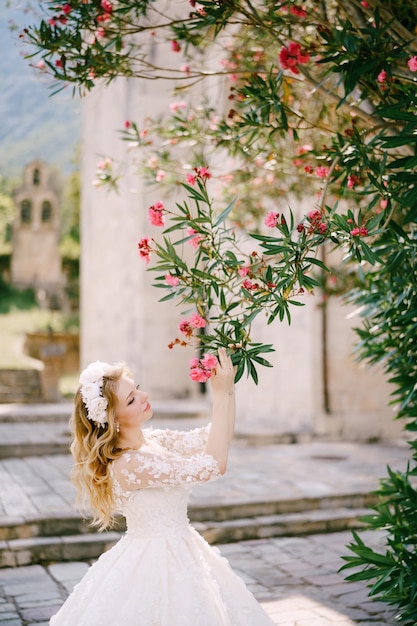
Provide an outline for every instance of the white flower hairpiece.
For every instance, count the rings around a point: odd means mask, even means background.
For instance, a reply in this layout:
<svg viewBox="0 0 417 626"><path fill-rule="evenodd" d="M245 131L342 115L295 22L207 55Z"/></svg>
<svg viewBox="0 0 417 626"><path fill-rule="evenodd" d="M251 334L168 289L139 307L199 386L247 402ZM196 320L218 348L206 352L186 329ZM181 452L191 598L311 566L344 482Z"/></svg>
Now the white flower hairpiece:
<svg viewBox="0 0 417 626"><path fill-rule="evenodd" d="M107 400L101 395L103 383L103 377L113 368L108 363L97 361L90 364L81 374L79 380L81 387L80 391L82 396L83 401L87 409L88 418L101 427L108 423L107 412Z"/></svg>

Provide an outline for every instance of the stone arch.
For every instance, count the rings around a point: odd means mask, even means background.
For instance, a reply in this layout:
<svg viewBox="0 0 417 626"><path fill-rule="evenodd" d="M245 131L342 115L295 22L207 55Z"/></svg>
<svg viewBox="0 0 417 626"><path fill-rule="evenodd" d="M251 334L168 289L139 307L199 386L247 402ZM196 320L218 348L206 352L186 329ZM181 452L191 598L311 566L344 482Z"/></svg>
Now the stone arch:
<svg viewBox="0 0 417 626"><path fill-rule="evenodd" d="M41 219L42 223L47 223L51 221L52 219L52 205L50 201L45 199L42 203L41 214Z"/></svg>
<svg viewBox="0 0 417 626"><path fill-rule="evenodd" d="M32 201L26 198L21 201L20 209L20 213L21 223L23 224L27 224L31 223L32 219Z"/></svg>
<svg viewBox="0 0 417 626"><path fill-rule="evenodd" d="M36 168L33 169L32 180L34 186L40 186L41 180L41 176L40 169L36 167Z"/></svg>

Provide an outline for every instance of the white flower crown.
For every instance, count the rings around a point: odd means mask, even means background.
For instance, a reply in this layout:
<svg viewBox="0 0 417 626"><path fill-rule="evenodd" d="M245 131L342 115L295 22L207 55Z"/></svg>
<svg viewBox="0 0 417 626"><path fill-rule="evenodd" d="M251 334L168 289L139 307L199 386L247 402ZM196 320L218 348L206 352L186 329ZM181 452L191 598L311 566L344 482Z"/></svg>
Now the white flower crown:
<svg viewBox="0 0 417 626"><path fill-rule="evenodd" d="M108 423L107 410L106 412L108 401L101 395L103 383L103 377L112 370L112 366L103 362L97 361L90 364L81 374L79 380L81 387L80 391L82 398L87 410L88 418L102 428Z"/></svg>

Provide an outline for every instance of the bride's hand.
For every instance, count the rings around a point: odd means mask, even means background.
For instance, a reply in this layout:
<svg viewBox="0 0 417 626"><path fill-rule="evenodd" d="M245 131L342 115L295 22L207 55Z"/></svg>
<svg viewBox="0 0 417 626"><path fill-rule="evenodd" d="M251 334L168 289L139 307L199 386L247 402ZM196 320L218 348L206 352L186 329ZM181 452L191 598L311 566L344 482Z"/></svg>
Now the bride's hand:
<svg viewBox="0 0 417 626"><path fill-rule="evenodd" d="M213 394L224 393L233 394L234 388L234 380L236 372L236 367L233 366L231 358L226 353L226 349L222 347L218 349L218 364L214 370L212 370L211 385Z"/></svg>

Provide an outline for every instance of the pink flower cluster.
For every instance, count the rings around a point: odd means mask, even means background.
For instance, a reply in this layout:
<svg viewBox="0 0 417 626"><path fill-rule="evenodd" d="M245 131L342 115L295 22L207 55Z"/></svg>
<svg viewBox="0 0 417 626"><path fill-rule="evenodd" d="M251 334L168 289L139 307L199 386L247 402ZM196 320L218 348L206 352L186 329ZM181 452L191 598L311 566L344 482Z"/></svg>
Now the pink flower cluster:
<svg viewBox="0 0 417 626"><path fill-rule="evenodd" d="M272 228L276 227L277 221L279 217L279 213L271 211L266 216L264 220L264 223L267 227Z"/></svg>
<svg viewBox="0 0 417 626"><path fill-rule="evenodd" d="M407 63L409 68L411 72L416 72L417 70L417 56L414 56L410 58Z"/></svg>
<svg viewBox="0 0 417 626"><path fill-rule="evenodd" d="M190 320L184 319L179 323L178 327L180 332L188 337L192 335L194 329L203 328L206 326L206 320L197 313L196 313L191 316Z"/></svg>
<svg viewBox="0 0 417 626"><path fill-rule="evenodd" d="M281 10L286 11L293 15L297 17L301 17L302 18L307 16L307 14L306 10L302 7L291 5L288 9L287 5L283 5L279 8L281 8Z"/></svg>
<svg viewBox="0 0 417 626"><path fill-rule="evenodd" d="M172 287L174 287L178 286L179 282L179 277L168 273L168 274L165 275L165 280L168 285Z"/></svg>
<svg viewBox="0 0 417 626"><path fill-rule="evenodd" d="M318 232L323 235L326 233L328 227L327 223L322 220L322 213L318 210L313 210L308 213L307 217L310 223L308 230L309 233L314 232Z"/></svg>
<svg viewBox="0 0 417 626"><path fill-rule="evenodd" d="M386 83L387 77L387 73L385 70L381 70L377 77L377 81L382 84Z"/></svg>
<svg viewBox="0 0 417 626"><path fill-rule="evenodd" d="M208 170L208 167L199 167L197 168L193 168L195 173L196 174L187 173L186 178L188 184L193 185L196 183L197 178L199 178L204 182L211 178L211 175Z"/></svg>
<svg viewBox="0 0 417 626"><path fill-rule="evenodd" d="M149 264L151 256L151 252L152 252L150 245L150 239L147 237L143 237L145 238L140 239L138 243L138 250L140 258L142 258L145 262L145 263Z"/></svg>
<svg viewBox="0 0 417 626"><path fill-rule="evenodd" d="M248 278L249 279L245 279L242 284L242 287L248 291L253 291L258 289L259 288L259 284L253 281Z"/></svg>
<svg viewBox="0 0 417 626"><path fill-rule="evenodd" d="M110 20L113 12L113 7L112 3L108 0L101 0L101 7L103 11L103 13L98 15L96 19L97 19L97 22L102 23L106 22Z"/></svg>
<svg viewBox="0 0 417 626"><path fill-rule="evenodd" d="M190 227L190 228L187 229L187 235L191 237L191 239L189 239L189 242L192 247L196 249L199 245L201 240L202 240L203 236L200 234L194 229Z"/></svg>
<svg viewBox="0 0 417 626"><path fill-rule="evenodd" d="M298 65L306 63L310 61L310 55L304 51L302 49L300 44L296 42L289 42L288 47L284 46L281 50L279 54L279 59L282 69L288 69L295 74L299 74L299 70Z"/></svg>
<svg viewBox="0 0 417 626"><path fill-rule="evenodd" d="M217 356L209 354L205 354L200 360L196 357L190 361L190 370L189 374L191 379L196 382L207 382L210 378L212 374L212 371L218 364Z"/></svg>
<svg viewBox="0 0 417 626"><path fill-rule="evenodd" d="M350 233L351 235L356 237L367 236L368 234L368 229L365 227L356 227L350 231Z"/></svg>
<svg viewBox="0 0 417 626"><path fill-rule="evenodd" d="M361 182L361 177L355 174L350 174L352 175L348 175L347 180L347 187L351 189L352 189L358 184Z"/></svg>
<svg viewBox="0 0 417 626"><path fill-rule="evenodd" d="M162 227L165 225L164 206L161 202L157 202L148 209L148 217L150 222L153 226Z"/></svg>
<svg viewBox="0 0 417 626"><path fill-rule="evenodd" d="M329 172L329 168L324 166L319 166L315 168L314 172L316 176L322 179L327 178Z"/></svg>

